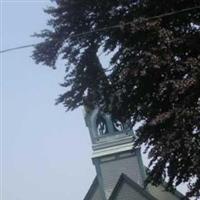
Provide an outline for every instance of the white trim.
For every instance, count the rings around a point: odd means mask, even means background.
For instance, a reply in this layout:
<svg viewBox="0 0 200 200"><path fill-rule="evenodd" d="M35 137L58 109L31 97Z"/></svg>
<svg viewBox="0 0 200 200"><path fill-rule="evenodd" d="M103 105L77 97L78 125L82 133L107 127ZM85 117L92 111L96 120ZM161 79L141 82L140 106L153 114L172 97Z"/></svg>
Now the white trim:
<svg viewBox="0 0 200 200"><path fill-rule="evenodd" d="M130 143L128 143L116 146L106 148L94 151L92 156L92 160L93 158L97 158L99 157L113 154L126 151L131 150L135 149L134 148L134 143L132 142Z"/></svg>

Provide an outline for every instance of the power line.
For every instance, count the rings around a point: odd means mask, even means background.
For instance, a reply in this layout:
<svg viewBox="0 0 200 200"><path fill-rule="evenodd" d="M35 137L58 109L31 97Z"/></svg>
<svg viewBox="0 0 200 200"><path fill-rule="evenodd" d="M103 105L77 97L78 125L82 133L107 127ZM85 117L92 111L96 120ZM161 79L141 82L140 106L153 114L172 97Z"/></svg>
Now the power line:
<svg viewBox="0 0 200 200"><path fill-rule="evenodd" d="M145 21L161 18L178 14L191 11L196 9L200 9L200 6L194 6L196 7L192 7L184 9L178 11L174 11L170 12L155 16L142 19ZM117 25L109 26L105 27L90 31L85 32L72 35L67 38L67 39L76 38L83 36L85 36L94 33L100 32L111 29L120 28L121 28L122 25L120 24L115 24ZM0 53L3 53L16 50L27 48L33 47L40 43L36 43L36 44L25 45L12 48L7 49L0 51ZM123 27L125 25L130 25L134 22L131 21L129 22L123 23Z"/></svg>
<svg viewBox="0 0 200 200"><path fill-rule="evenodd" d="M180 10L176 11L174 11L170 12L155 16L147 18L145 19L150 20L160 18L166 17L169 16L178 14L190 11L197 9L200 9L200 6L194 6L196 7L192 7Z"/></svg>
<svg viewBox="0 0 200 200"><path fill-rule="evenodd" d="M7 49L0 51L0 53L4 53L10 51L21 49L26 48L32 47L36 45L37 44L31 44L29 45L20 46L16 47Z"/></svg>

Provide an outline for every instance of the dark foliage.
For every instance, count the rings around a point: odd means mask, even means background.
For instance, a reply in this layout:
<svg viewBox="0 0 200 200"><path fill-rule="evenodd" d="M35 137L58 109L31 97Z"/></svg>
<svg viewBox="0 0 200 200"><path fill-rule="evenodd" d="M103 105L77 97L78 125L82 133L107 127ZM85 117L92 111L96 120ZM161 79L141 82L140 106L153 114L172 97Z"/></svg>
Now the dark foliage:
<svg viewBox="0 0 200 200"><path fill-rule="evenodd" d="M119 118L124 119L131 117L137 122L143 121L144 123L137 132L138 136L137 145L145 143L150 149L149 157L153 168L147 181L159 185L164 177L169 177L168 184L169 190L183 182L189 182L189 191L187 196L200 197L200 27L200 4L199 0L114 0L62 0L57 2L57 6L49 8L45 11L52 16L48 23L52 30L45 30L35 36L44 38L44 42L37 45L33 53L33 57L37 63L42 63L51 67L55 67L56 60L60 54L66 61L66 76L63 85L67 92L58 98L57 103L62 102L67 109L73 109L81 105L86 104L91 107L97 105ZM110 68L106 69L102 67L97 55L99 49L106 53L115 52L111 59ZM193 7L198 8L176 13L178 11ZM89 34L73 36L87 31L93 32ZM95 30L111 26L116 27L96 31ZM167 15L164 13L172 13Z"/></svg>

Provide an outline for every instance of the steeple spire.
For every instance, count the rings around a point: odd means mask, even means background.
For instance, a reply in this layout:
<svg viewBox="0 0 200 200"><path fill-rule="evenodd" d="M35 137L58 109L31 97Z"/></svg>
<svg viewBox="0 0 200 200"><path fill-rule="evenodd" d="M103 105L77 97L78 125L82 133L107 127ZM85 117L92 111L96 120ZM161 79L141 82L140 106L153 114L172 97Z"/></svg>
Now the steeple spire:
<svg viewBox="0 0 200 200"><path fill-rule="evenodd" d="M98 182L99 182L102 193L103 199L108 199L110 196L119 178L122 174L126 174L128 176L143 188L144 178L144 170L140 154L140 150L134 146L135 135L133 133L130 121L123 123L118 120L114 119L110 114L102 113L97 107L96 109L87 111L85 117L86 124L89 129L92 145L93 152L92 159L96 169Z"/></svg>

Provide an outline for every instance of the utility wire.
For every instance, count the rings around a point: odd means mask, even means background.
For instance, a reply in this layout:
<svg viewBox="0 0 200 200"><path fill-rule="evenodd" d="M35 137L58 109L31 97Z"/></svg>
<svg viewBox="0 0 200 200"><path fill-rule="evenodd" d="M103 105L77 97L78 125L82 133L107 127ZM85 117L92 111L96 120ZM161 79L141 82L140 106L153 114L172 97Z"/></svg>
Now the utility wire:
<svg viewBox="0 0 200 200"><path fill-rule="evenodd" d="M121 24L121 23L111 26L109 26L101 28L94 30L81 33L75 34L72 35L67 38L68 39L78 38L79 37L88 35L94 33L105 31L111 29L121 28L122 26L126 25L130 25L134 22L132 21L131 21ZM200 9L200 6L194 6L196 7L192 7L184 9L178 11L174 11L170 12L155 16L147 18L143 18L144 21L155 20L153 19L163 18L165 17L174 15L182 13L187 12L198 9ZM27 48L33 47L41 43L37 43L35 44L25 45L16 47L3 50L0 51L0 53L3 53L16 50Z"/></svg>
<svg viewBox="0 0 200 200"><path fill-rule="evenodd" d="M32 47L36 45L37 44L29 44L31 45L26 45L12 48L7 49L0 51L0 53L4 53L10 51L12 51L20 49Z"/></svg>
<svg viewBox="0 0 200 200"><path fill-rule="evenodd" d="M192 7L176 11L174 11L170 12L155 16L147 18L146 19L146 20L150 20L154 19L161 18L174 15L190 11L197 9L200 9L200 6L194 6L196 7Z"/></svg>

